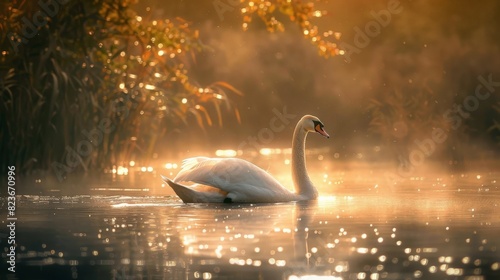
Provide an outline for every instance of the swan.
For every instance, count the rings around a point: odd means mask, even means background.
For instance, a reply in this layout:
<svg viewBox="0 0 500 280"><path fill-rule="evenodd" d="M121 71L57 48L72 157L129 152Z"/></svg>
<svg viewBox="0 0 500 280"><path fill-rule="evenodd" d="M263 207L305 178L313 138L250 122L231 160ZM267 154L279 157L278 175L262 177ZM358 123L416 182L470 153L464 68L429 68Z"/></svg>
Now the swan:
<svg viewBox="0 0 500 280"><path fill-rule="evenodd" d="M308 132L315 132L329 139L328 133L324 129L324 125L316 116L306 115L300 119L295 128L292 141L292 159L291 163L292 177L296 191L292 192L280 184L277 180L264 170L246 160L235 158L220 158L194 157L183 160L180 171L176 177L172 180L164 176L160 177L171 187L184 203L268 203L313 200L317 198L318 193L307 173L305 162L305 142ZM185 185L185 183L192 183L192 185Z"/></svg>

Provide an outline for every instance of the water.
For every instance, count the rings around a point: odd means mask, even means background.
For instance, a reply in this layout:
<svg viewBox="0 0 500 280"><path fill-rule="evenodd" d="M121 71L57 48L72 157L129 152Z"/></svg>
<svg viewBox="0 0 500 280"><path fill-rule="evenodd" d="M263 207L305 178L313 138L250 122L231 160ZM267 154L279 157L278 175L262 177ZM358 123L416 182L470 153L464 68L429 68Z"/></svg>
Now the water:
<svg viewBox="0 0 500 280"><path fill-rule="evenodd" d="M454 175L411 178L395 187L384 187L372 173L360 179L348 174L334 174L320 184L322 196L316 202L254 205L185 205L174 196L134 196L92 194L67 196L31 195L17 196L17 224L16 228L17 256L16 274L6 274L12 279L356 279L500 279L500 227L498 173ZM2 258L6 258L7 247L3 238ZM1 270L6 272L5 261Z"/></svg>

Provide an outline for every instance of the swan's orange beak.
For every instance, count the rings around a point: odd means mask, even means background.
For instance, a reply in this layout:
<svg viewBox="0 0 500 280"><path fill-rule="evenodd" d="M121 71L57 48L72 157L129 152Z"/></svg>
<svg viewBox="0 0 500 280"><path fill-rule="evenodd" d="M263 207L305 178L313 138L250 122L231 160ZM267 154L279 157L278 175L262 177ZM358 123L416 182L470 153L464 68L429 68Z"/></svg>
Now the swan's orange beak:
<svg viewBox="0 0 500 280"><path fill-rule="evenodd" d="M315 131L327 138L330 138L329 134L322 128L320 124L317 124L315 127Z"/></svg>

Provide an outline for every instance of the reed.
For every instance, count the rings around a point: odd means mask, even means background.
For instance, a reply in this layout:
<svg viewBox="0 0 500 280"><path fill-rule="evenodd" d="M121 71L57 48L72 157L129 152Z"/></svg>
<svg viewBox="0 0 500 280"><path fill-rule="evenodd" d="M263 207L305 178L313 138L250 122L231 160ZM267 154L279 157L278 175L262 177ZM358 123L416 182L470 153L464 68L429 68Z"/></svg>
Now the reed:
<svg viewBox="0 0 500 280"><path fill-rule="evenodd" d="M196 53L206 49L198 37L198 31L191 29L188 23L180 19L156 21L139 17L129 6L135 2L130 0L100 0L86 1L74 0L59 6L56 14L46 18L46 24L38 26L37 35L30 38L23 37L24 18L30 20L39 9L35 1L16 1L1 4L2 16L0 20L0 135L2 140L0 166L15 165L24 172L31 172L35 170L49 170L54 162L64 162L71 150L77 150L85 137L84 133L99 127L104 119L113 127L92 143L90 153L76 154L79 165L68 171L100 169L123 162L133 154L140 158L151 158L159 139L169 130L192 119L201 127L217 124L222 125L222 109L227 109L239 116L237 109L233 107L229 94L242 94L226 82L218 82L205 86L198 85L190 76L189 67L193 62ZM13 49L13 40L25 40Z"/></svg>

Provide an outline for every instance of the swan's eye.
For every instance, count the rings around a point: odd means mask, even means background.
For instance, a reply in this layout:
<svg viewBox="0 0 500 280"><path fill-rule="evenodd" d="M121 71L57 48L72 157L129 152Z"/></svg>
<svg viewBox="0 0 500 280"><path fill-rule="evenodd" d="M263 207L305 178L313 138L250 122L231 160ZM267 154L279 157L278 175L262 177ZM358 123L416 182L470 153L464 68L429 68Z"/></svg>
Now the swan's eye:
<svg viewBox="0 0 500 280"><path fill-rule="evenodd" d="M326 131L324 129L324 124L319 121L313 121L314 126L314 130L318 133L328 138L330 137Z"/></svg>
<svg viewBox="0 0 500 280"><path fill-rule="evenodd" d="M321 131L321 127L320 124L317 124L315 128L315 129L317 132Z"/></svg>
<svg viewBox="0 0 500 280"><path fill-rule="evenodd" d="M319 132L320 131L322 130L324 126L321 122L317 121L313 121L315 131Z"/></svg>

